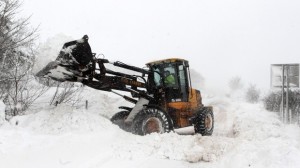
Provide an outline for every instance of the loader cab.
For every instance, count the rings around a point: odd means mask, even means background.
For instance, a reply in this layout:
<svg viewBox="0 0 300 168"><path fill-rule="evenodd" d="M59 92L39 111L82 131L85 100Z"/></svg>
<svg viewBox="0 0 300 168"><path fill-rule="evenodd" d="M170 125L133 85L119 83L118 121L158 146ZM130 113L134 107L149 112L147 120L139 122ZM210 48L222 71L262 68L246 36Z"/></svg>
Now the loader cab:
<svg viewBox="0 0 300 168"><path fill-rule="evenodd" d="M162 90L165 94L165 98L167 103L174 102L188 102L189 96L190 81L189 76L189 65L187 60L175 58L174 58L162 60L157 61L148 63L147 66L150 68L151 74L149 74L148 83L151 88L152 89L148 89L154 93L157 93L158 90Z"/></svg>

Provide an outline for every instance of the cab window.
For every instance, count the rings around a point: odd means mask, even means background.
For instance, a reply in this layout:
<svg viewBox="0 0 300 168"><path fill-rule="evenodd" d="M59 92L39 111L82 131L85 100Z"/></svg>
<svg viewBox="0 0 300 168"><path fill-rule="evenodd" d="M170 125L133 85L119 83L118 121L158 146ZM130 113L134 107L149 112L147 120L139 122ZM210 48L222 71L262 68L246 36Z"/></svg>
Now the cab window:
<svg viewBox="0 0 300 168"><path fill-rule="evenodd" d="M180 88L182 95L182 96L183 101L188 101L188 88L186 74L186 70L185 72L184 67L183 65L179 65L179 76L180 84Z"/></svg>
<svg viewBox="0 0 300 168"><path fill-rule="evenodd" d="M162 85L161 80L161 73L159 68L155 68L153 69L154 73L154 82L156 86L161 86Z"/></svg>
<svg viewBox="0 0 300 168"><path fill-rule="evenodd" d="M164 82L167 88L168 87L177 87L177 83L176 72L175 65L177 64L167 64L164 68Z"/></svg>

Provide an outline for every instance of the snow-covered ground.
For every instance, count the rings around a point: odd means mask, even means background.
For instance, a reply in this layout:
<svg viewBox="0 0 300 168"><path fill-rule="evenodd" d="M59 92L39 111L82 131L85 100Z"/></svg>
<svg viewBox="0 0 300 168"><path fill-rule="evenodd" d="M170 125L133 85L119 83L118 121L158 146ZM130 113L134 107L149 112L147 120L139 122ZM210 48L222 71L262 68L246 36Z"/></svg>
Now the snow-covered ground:
<svg viewBox="0 0 300 168"><path fill-rule="evenodd" d="M48 96L40 99L40 103L35 104L35 108L26 115L12 118L9 123L4 123L0 128L0 167L7 168L61 168L93 168L108 167L137 168L170 167L175 168L192 167L228 167L235 168L252 167L273 168L300 167L300 130L298 126L282 124L275 113L265 111L261 104L249 104L242 101L233 100L227 97L207 96L203 97L205 105L214 105L215 121L215 128L213 136L204 137L200 135L179 135L175 133L155 134L144 136L138 136L123 131L111 123L108 118L118 111L117 106L124 104L123 100L111 94L93 90L88 88L84 91L83 98L89 100L89 109L77 108L66 105L60 105L56 107L50 106L44 103ZM3 110L0 103L0 115Z"/></svg>

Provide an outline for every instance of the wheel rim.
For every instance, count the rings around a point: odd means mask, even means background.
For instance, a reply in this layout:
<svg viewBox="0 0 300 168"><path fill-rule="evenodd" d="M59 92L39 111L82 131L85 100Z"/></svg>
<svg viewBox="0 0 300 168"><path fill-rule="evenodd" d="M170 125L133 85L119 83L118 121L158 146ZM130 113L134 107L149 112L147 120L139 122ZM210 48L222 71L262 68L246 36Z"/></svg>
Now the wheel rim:
<svg viewBox="0 0 300 168"><path fill-rule="evenodd" d="M155 117L151 117L147 119L143 124L143 130L144 134L148 134L156 132L157 133L163 133L163 129L161 121L157 118Z"/></svg>
<svg viewBox="0 0 300 168"><path fill-rule="evenodd" d="M205 127L207 131L208 129L208 131L212 129L213 125L213 121L212 116L211 114L207 114L205 118Z"/></svg>

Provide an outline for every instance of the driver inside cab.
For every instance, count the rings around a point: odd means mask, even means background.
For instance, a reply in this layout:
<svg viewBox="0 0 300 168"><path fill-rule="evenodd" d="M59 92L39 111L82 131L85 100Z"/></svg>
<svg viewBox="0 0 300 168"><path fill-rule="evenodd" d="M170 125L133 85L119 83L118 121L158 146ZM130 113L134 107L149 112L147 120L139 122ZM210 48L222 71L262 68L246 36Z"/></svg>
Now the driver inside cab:
<svg viewBox="0 0 300 168"><path fill-rule="evenodd" d="M173 74L170 74L170 71L165 71L164 74L165 78L164 79L164 83L167 85L165 86L170 86L175 85L175 78Z"/></svg>

